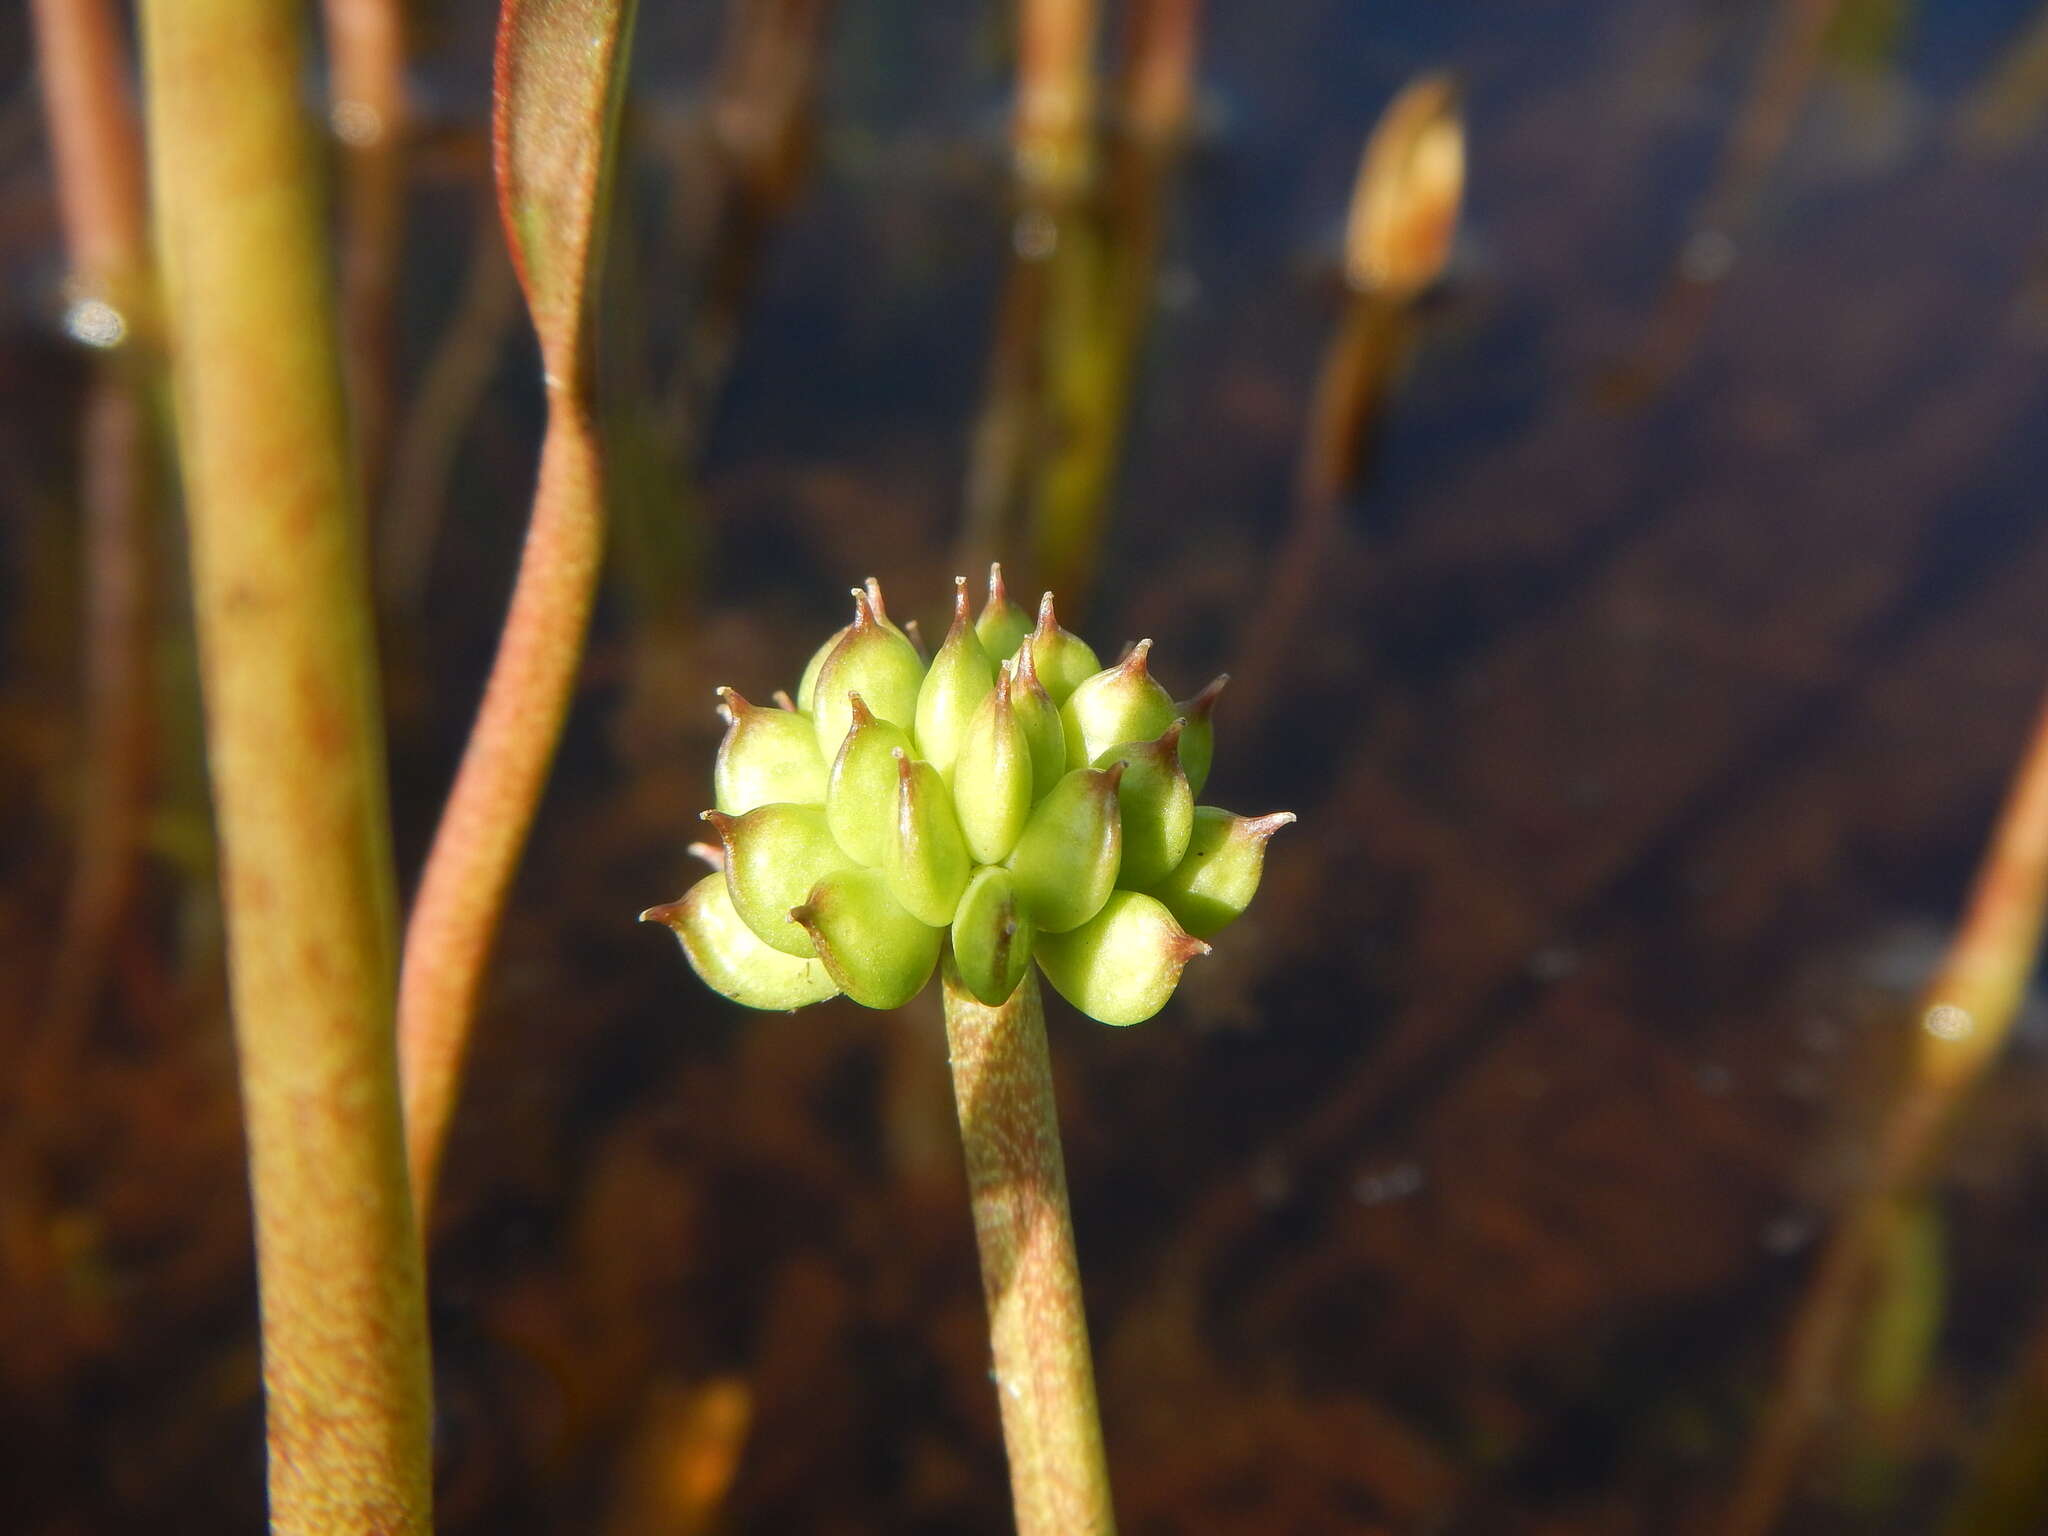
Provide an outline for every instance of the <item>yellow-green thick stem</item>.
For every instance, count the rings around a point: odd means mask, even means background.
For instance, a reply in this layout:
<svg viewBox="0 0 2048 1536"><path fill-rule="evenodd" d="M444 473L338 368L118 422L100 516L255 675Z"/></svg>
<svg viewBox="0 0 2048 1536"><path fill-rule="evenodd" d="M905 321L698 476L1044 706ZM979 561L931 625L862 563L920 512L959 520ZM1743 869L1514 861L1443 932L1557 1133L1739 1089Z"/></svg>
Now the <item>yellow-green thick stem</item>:
<svg viewBox="0 0 2048 1536"><path fill-rule="evenodd" d="M346 437L312 139L301 105L303 16L275 0L148 0L144 9L153 180L164 261L207 719L209 763L221 837L231 980L256 1219L273 1530L289 1532L424 1532L429 1525L429 1380L420 1252L406 1182L392 1032L392 903L382 759L359 521Z"/></svg>
<svg viewBox="0 0 2048 1536"><path fill-rule="evenodd" d="M1114 1525L1038 984L1030 972L1008 1002L997 1008L979 1003L961 984L948 955L945 963L944 1000L949 1051L987 1304L997 1391L1010 1467L1018 1536L1108 1536Z"/></svg>

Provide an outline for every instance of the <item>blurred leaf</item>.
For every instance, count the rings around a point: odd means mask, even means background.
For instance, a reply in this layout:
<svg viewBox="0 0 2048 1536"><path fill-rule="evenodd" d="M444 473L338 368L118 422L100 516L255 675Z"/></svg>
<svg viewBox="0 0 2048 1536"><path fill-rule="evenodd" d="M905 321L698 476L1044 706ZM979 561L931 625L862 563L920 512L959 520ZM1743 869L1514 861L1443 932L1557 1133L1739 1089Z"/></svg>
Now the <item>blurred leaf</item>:
<svg viewBox="0 0 2048 1536"><path fill-rule="evenodd" d="M616 128L635 0L504 0L497 45L494 120L495 160L503 217L551 380L581 397L590 383L598 242L609 187L610 143Z"/></svg>
<svg viewBox="0 0 2048 1536"><path fill-rule="evenodd" d="M1893 1214L1878 1261L1858 1374L1858 1401L1864 1415L1881 1419L1903 1414L1919 1395L1930 1372L1942 1319L1945 1282L1941 1220L1932 1201L1923 1197L1902 1204Z"/></svg>

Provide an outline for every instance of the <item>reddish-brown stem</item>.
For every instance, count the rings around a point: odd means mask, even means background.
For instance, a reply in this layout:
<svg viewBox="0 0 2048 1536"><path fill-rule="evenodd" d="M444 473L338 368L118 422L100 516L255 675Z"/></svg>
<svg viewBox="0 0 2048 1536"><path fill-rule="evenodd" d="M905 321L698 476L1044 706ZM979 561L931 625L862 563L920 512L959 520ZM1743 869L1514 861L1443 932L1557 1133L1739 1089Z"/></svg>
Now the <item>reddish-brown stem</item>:
<svg viewBox="0 0 2048 1536"><path fill-rule="evenodd" d="M1032 193L1066 197L1087 184L1093 169L1097 11L1095 0L1019 0L1017 90L1013 129L1016 166L1021 184Z"/></svg>
<svg viewBox="0 0 2048 1536"><path fill-rule="evenodd" d="M108 0L33 0L38 64L50 136L63 229L74 282L87 291L77 296L101 298L119 310L136 302L148 268L141 129L129 82L129 62L116 7Z"/></svg>
<svg viewBox="0 0 2048 1536"><path fill-rule="evenodd" d="M1123 119L1126 132L1141 143L1156 147L1172 145L1184 138L1193 114L1195 62L1199 38L1201 0L1134 0L1127 12L1127 36L1122 87Z"/></svg>
<svg viewBox="0 0 2048 1536"><path fill-rule="evenodd" d="M481 707L431 848L406 933L398 1006L399 1046L413 1187L422 1213L429 1207L492 940L573 693L604 543L601 474L593 423L579 403L554 391L532 518L506 623Z"/></svg>
<svg viewBox="0 0 2048 1536"><path fill-rule="evenodd" d="M948 956L943 981L947 1037L990 1326L995 1382L1010 1465L1015 1522L1019 1536L1108 1536L1114 1524L1038 983L1031 972L1006 1004L983 1005L960 983Z"/></svg>
<svg viewBox="0 0 2048 1536"><path fill-rule="evenodd" d="M399 990L398 1040L414 1206L426 1221L494 933L554 755L579 668L604 541L605 513L600 449L591 404L596 353L591 321L633 10L632 0L502 0L494 87L494 171L504 223L540 344L548 398L548 424L526 544L486 693L428 857L406 935Z"/></svg>
<svg viewBox="0 0 2048 1536"><path fill-rule="evenodd" d="M105 311L79 327L81 334L126 345L123 353L102 358L90 386L81 433L80 482L86 549L85 726L79 805L79 844L44 1022L42 1065L56 1069L78 1037L131 899L149 781L151 730L148 683L150 482L147 422L148 280L141 133L129 81L130 60L111 0L34 0L38 58L75 305L96 301Z"/></svg>
<svg viewBox="0 0 2048 1536"><path fill-rule="evenodd" d="M405 41L402 9L396 0L325 0L324 11L329 67L330 126L340 145L341 299L345 360L354 435L364 484L376 501L390 432L395 299L403 229L403 153L406 116L404 85Z"/></svg>
<svg viewBox="0 0 2048 1536"><path fill-rule="evenodd" d="M1889 1213L1921 1192L1936 1171L1944 1140L1959 1105L1984 1072L2008 1035L2039 947L2048 892L2048 705L2044 707L1983 860L1960 928L1914 1019L1914 1055L1909 1075L1889 1113L1868 1180L1837 1224L1790 1326L1775 1393L1754 1439L1721 1526L1724 1536L1764 1536L1774 1528L1835 1391L1872 1282Z"/></svg>

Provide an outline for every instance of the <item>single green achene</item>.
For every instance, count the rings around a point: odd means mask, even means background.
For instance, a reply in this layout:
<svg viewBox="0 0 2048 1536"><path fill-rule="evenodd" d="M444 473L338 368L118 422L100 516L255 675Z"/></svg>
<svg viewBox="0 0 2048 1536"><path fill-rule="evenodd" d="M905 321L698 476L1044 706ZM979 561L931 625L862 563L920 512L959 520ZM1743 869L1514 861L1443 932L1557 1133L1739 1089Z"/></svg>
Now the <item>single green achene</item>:
<svg viewBox="0 0 2048 1536"><path fill-rule="evenodd" d="M728 687L717 691L728 730L717 757L712 823L722 843L721 866L679 901L642 914L672 927L700 978L746 1007L786 1010L841 993L871 1008L899 1007L925 986L949 941L962 985L986 1006L1000 1006L1017 990L1034 958L1052 986L1085 1014L1110 1025L1136 1024L1160 1011L1190 960L1252 901L1268 841L1292 814L1248 818L1197 803L1213 754L1213 710L1225 678L1181 704L1149 673L1151 641L1141 641L1107 669L1084 641L1060 627L1048 592L1034 626L1007 600L999 567L991 567L988 602L973 619L964 578L957 578L952 626L931 661L889 618L876 582L854 591L855 619L818 649L795 698L758 706Z"/></svg>

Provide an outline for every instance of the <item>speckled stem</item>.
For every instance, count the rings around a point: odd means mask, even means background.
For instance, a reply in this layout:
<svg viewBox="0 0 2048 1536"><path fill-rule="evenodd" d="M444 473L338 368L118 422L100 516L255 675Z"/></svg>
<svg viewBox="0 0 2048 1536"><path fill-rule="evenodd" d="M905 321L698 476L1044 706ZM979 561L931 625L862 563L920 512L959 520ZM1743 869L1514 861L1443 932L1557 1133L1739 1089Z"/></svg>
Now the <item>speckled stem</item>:
<svg viewBox="0 0 2048 1536"><path fill-rule="evenodd" d="M255 1216L273 1532L410 1535L430 1529L430 1390L421 1257L406 1179L392 1031L393 905L381 730L361 534L336 348L318 164L300 93L305 61L299 9L270 0L148 0L143 7L154 203L163 256L212 781L221 844L231 987Z"/></svg>
<svg viewBox="0 0 2048 1536"><path fill-rule="evenodd" d="M1010 1467L1018 1536L1108 1536L1115 1528L1062 1158L1039 987L1032 972L1000 1008L982 1005L961 984L948 956L943 981L947 1036L990 1325L995 1379Z"/></svg>

